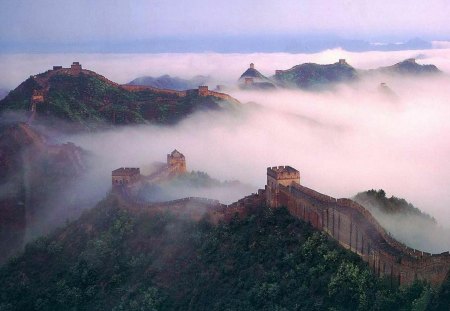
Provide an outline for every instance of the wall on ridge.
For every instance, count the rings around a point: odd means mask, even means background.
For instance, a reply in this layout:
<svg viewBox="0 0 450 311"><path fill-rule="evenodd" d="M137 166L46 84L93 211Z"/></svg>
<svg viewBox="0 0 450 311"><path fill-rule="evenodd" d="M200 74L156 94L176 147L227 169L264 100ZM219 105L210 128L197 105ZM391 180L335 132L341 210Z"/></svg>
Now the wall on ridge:
<svg viewBox="0 0 450 311"><path fill-rule="evenodd" d="M387 233L366 209L354 201L347 199L336 199L300 185L295 183L289 186L278 185L276 190L266 186L266 194L276 201L275 206L286 206L292 215L310 223L315 228L324 231L344 247L358 254L373 270L379 277L387 277L394 284L410 284L416 279L426 280L433 284L438 285L444 281L450 269L450 256L448 252L434 255L409 248L396 240Z"/></svg>

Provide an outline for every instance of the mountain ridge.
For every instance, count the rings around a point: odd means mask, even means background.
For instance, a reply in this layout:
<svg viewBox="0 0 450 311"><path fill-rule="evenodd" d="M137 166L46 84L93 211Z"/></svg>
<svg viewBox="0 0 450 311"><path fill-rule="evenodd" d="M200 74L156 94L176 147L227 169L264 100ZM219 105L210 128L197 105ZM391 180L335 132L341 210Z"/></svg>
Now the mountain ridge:
<svg viewBox="0 0 450 311"><path fill-rule="evenodd" d="M0 103L0 111L13 110L31 111L40 115L47 115L59 118L79 125L80 129L93 129L107 125L141 124L150 122L162 124L172 124L177 122L193 112L203 109L221 110L225 107L231 107L240 102L226 94L209 91L206 87L182 92L174 90L166 90L142 86L120 85L92 71L84 69L75 61L70 68L63 68L59 66L38 75L31 76L8 94Z"/></svg>
<svg viewBox="0 0 450 311"><path fill-rule="evenodd" d="M275 70L275 74L269 78L265 76L254 68L253 62L248 69L240 76L239 81L241 88L246 89L268 89L277 87L282 88L296 88L308 90L320 90L326 87L341 83L349 83L357 81L365 76L374 74L416 76L443 74L435 65L429 64L421 65L416 62L414 58L410 58L394 64L394 65L365 70L355 68L349 64L345 59L341 59L337 62L332 64L303 63L284 70ZM262 87L267 84L271 84L267 87Z"/></svg>
<svg viewBox="0 0 450 311"><path fill-rule="evenodd" d="M0 269L0 279L4 285L0 289L0 307L8 307L12 310L33 310L52 307L86 310L139 310L143 308L159 310L186 310L187 305L193 310L291 310L300 309L327 310L331 308L345 309L384 310L403 308L408 311L419 301L426 299L430 310L438 310L445 302L445 286L439 292L420 282L408 287L394 288L376 278L357 256L345 250L315 231L306 223L295 219L283 208L272 210L261 208L213 226L206 219L195 221L170 212L178 207L158 209L157 206L134 210L126 207L123 202L109 195L93 209L87 212L78 220L28 245L24 253Z"/></svg>
<svg viewBox="0 0 450 311"><path fill-rule="evenodd" d="M173 77L167 74L158 77L146 76L138 77L127 83L127 85L132 85L151 86L156 88L167 89L171 89L179 91L196 88L201 85L206 85L211 78L208 76L201 76L203 75L196 76L190 79L184 79L177 77Z"/></svg>

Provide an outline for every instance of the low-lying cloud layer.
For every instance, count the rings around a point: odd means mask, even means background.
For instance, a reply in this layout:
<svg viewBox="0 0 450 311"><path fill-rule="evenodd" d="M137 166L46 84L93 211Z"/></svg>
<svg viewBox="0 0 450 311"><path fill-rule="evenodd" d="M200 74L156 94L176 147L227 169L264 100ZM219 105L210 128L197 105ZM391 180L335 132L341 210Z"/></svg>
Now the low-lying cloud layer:
<svg viewBox="0 0 450 311"><path fill-rule="evenodd" d="M440 77L407 78L401 77L369 77L350 85L341 85L332 91L317 93L289 90L266 92L234 91L230 93L244 104L238 109L229 111L199 112L172 127L152 126L125 127L104 132L67 137L63 139L72 141L94 154L98 160L94 166L92 184L103 194L109 187L111 170L124 166L141 167L164 159L166 154L176 148L185 154L189 170L205 171L213 177L223 180L239 180L244 183L253 185L255 190L263 187L266 181L266 167L277 165L291 165L301 171L301 184L335 197L350 197L361 191L372 189L384 189L388 194L403 197L434 217L441 226L450 227L450 198L448 194L450 182L450 87L450 78L445 74ZM446 73L450 73L450 50L352 53L335 50L311 55L299 54L217 54L101 55L81 55L76 58L85 66L119 82L126 82L139 75L158 75L166 73L187 78L200 74L212 75L220 82L234 82L250 63L254 61L261 72L270 75L277 68L285 69L303 62L330 63L345 57L348 62L358 68L372 68L389 65L410 57L418 57L418 62L435 64ZM75 57L67 55L42 57L41 64L68 64ZM378 92L379 82L386 82L399 98L396 102ZM242 194L237 192L230 200L240 198ZM0 59L2 64L9 56L2 55ZM7 80L4 76L1 83Z"/></svg>
<svg viewBox="0 0 450 311"><path fill-rule="evenodd" d="M447 121L450 114L448 83L447 78L429 79L393 79L389 84L401 99L395 103L378 93L376 81L370 81L350 86L342 86L335 92L326 92L318 94L299 91L280 91L267 93L249 92L237 92L232 94L244 103L239 110L227 113L219 112L204 112L196 114L174 127L139 126L69 138L102 158L102 168L106 173L118 166L140 166L153 161L161 160L168 151L177 148L185 153L190 169L206 171L213 176L230 180L235 179L261 187L265 184L265 170L268 166L289 164L300 170L303 184L336 197L349 197L360 191L370 189L385 189L388 193L405 198L437 218L438 222L448 226L450 217L448 186L450 182L450 165L448 161L450 146L447 135L450 129Z"/></svg>

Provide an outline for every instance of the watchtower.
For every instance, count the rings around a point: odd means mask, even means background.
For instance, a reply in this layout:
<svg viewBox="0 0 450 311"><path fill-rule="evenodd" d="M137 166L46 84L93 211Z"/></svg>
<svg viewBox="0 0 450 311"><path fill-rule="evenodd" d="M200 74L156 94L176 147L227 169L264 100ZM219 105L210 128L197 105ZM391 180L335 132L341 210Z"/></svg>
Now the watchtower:
<svg viewBox="0 0 450 311"><path fill-rule="evenodd" d="M267 168L267 176L266 197L266 201L268 206L273 207L277 207L281 206L279 197L280 187L288 187L295 183L300 184L300 172L292 167L290 166L280 166L276 167L271 167Z"/></svg>
<svg viewBox="0 0 450 311"><path fill-rule="evenodd" d="M339 64L343 65L347 64L345 59L339 59Z"/></svg>
<svg viewBox="0 0 450 311"><path fill-rule="evenodd" d="M199 86L198 89L198 94L199 96L203 96L205 97L209 95L209 93L208 86Z"/></svg>
<svg viewBox="0 0 450 311"><path fill-rule="evenodd" d="M171 152L173 153L167 154L167 164L168 170L170 175L178 175L185 174L187 170L186 169L186 163L184 155L175 149L175 150Z"/></svg>
<svg viewBox="0 0 450 311"><path fill-rule="evenodd" d="M71 66L71 72L72 74L77 75L81 73L82 69L82 67L80 63L78 62L73 62Z"/></svg>
<svg viewBox="0 0 450 311"><path fill-rule="evenodd" d="M140 169L138 168L120 168L113 171L112 172L112 186L128 186L133 184L140 180Z"/></svg>
<svg viewBox="0 0 450 311"><path fill-rule="evenodd" d="M248 66L252 69L254 69L255 68L254 63L250 63L250 66Z"/></svg>

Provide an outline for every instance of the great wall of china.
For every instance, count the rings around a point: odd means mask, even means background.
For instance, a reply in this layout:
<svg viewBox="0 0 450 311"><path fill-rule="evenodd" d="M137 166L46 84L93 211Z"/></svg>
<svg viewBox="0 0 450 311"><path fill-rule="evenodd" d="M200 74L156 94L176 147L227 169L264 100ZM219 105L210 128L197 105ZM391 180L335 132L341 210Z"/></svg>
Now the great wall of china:
<svg viewBox="0 0 450 311"><path fill-rule="evenodd" d="M169 207L174 213L188 215L192 218L198 220L207 214L214 223L224 220L229 220L237 214L242 215L248 211L265 205L271 208L286 207L293 216L311 224L316 229L324 232L341 245L360 256L371 268L377 276L388 278L392 284L412 284L416 279L425 280L435 285L441 284L450 275L450 255L448 251L440 254L432 254L410 248L394 239L363 206L349 199L344 198L338 199L325 195L301 185L299 171L289 166L267 167L267 183L265 188L230 205L225 205L216 200L192 197L166 202L152 203L135 201L126 189L133 186L133 180L139 180L140 173L138 168L123 168L113 171L112 181L113 189L129 202L133 201L132 207L141 209L152 208L163 209ZM169 156L166 171L172 176L186 173L185 157L175 149ZM174 155L179 156L176 163L172 163L171 159Z"/></svg>
<svg viewBox="0 0 450 311"><path fill-rule="evenodd" d="M195 96L205 97L210 96L214 98L231 102L239 105L239 101L227 94L209 90L207 86L200 86L196 89L181 91L157 88L150 86L119 84L112 81L101 75L89 70L83 69L81 64L78 62L73 62L70 68L64 68L61 66L53 66L53 69L47 71L42 74L30 76L40 85L41 89L39 90L34 90L31 100L31 111L36 112L36 104L44 102L45 98L45 94L49 91L49 81L53 76L60 75L79 76L82 72L82 74L95 77L108 84L121 88L130 92L136 92L149 91L156 94L170 95L178 97Z"/></svg>
<svg viewBox="0 0 450 311"><path fill-rule="evenodd" d="M344 247L359 255L372 268L376 275L389 278L392 283L403 284L411 284L415 279L424 280L436 285L441 284L448 276L450 268L450 255L448 251L440 254L432 254L420 251L407 247L389 235L369 212L364 207L349 199L336 199L300 185L300 173L291 167L287 166L267 168L266 204L273 208L285 206L293 216L310 223L313 227L326 233Z"/></svg>

